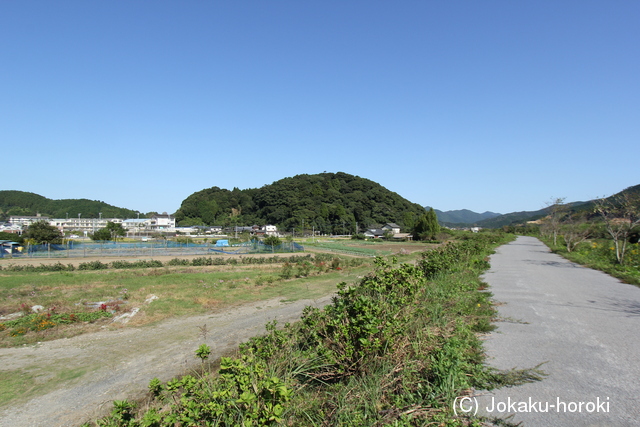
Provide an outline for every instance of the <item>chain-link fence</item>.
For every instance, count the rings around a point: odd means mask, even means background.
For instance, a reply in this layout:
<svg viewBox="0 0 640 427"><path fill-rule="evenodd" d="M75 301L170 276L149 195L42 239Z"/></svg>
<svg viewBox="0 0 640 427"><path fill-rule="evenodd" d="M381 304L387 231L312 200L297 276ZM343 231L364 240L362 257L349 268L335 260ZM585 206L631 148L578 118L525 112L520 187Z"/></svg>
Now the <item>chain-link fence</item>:
<svg viewBox="0 0 640 427"><path fill-rule="evenodd" d="M286 242L276 246L266 245L259 241L252 241L226 246L207 243L202 244L196 243L184 243L165 240L163 241L135 242L81 242L69 241L63 244L28 245L13 247L11 251L0 251L0 258L69 258L92 257L137 257L203 255L232 254L288 253L304 251L304 247L294 242Z"/></svg>

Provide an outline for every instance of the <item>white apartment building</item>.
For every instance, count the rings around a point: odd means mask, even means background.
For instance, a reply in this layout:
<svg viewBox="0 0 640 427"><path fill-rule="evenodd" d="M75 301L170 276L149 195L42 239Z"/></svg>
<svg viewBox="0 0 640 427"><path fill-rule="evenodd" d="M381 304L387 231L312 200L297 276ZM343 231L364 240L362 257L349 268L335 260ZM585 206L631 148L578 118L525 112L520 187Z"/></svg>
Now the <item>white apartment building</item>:
<svg viewBox="0 0 640 427"><path fill-rule="evenodd" d="M81 233L86 236L106 227L108 222L118 223L122 224L124 220L117 218L87 218L77 217L79 218L55 219L49 219L48 222L59 229L62 233L71 232Z"/></svg>
<svg viewBox="0 0 640 427"><path fill-rule="evenodd" d="M51 219L47 216L43 216L38 214L35 216L10 216L9 221L12 225L20 226L23 227L27 227L33 223L39 221L48 221Z"/></svg>
<svg viewBox="0 0 640 427"><path fill-rule="evenodd" d="M70 232L86 236L106 227L108 222L110 222L122 225L128 233L133 235L154 232L174 232L176 226L174 217L165 212L149 218L137 219L103 218L101 214L99 218L82 218L82 216L67 218L51 218L47 216L38 215L36 216L11 216L9 222L13 228L23 229L38 221L46 221L53 226L57 228L64 234Z"/></svg>
<svg viewBox="0 0 640 427"><path fill-rule="evenodd" d="M165 212L162 214L157 214L151 217L149 225L152 231L168 231L174 229L176 225L175 222L175 218Z"/></svg>

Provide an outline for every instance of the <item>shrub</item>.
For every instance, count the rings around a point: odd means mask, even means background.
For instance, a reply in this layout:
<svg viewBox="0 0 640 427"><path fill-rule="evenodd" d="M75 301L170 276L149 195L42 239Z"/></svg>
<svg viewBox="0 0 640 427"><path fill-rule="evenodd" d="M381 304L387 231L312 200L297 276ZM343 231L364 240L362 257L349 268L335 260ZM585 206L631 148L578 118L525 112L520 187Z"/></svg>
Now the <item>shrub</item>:
<svg viewBox="0 0 640 427"><path fill-rule="evenodd" d="M106 269L110 266L97 260L95 261L85 263L81 263L78 267L78 270L84 271L85 270L99 270Z"/></svg>

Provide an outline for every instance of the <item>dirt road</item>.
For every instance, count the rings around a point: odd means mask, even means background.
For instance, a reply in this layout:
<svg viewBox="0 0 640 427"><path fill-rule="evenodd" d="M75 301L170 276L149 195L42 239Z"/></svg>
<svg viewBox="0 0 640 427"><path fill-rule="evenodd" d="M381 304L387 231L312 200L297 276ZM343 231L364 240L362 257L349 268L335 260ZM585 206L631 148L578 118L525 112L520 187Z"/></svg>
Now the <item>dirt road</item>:
<svg viewBox="0 0 640 427"><path fill-rule="evenodd" d="M316 300L303 300L285 303L277 299L249 304L208 315L170 320L161 324L142 328L131 328L87 334L67 339L45 342L34 346L0 349L0 370L22 370L36 378L60 377L59 387L22 404L3 409L0 415L0 427L43 426L76 426L86 421L94 419L109 412L113 400L136 398L146 391L149 381L155 377L165 381L196 366L198 362L193 352L204 342L212 348L211 358L217 358L234 349L242 342L265 331L265 323L275 319L281 324L298 319L304 307L310 305L320 307L330 302L331 296ZM202 339L201 328L205 324L208 330L207 339Z"/></svg>

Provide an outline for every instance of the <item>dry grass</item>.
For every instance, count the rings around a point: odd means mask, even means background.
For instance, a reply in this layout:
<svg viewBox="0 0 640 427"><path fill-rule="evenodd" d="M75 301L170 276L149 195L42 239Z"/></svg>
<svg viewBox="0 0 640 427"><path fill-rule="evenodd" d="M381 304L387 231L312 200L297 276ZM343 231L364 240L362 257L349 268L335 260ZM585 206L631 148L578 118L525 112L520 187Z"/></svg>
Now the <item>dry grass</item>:
<svg viewBox="0 0 640 427"><path fill-rule="evenodd" d="M140 326L179 316L203 314L239 304L273 298L292 300L303 298L313 298L331 293L339 282L362 272L368 268L346 269L303 278L284 280L279 277L281 264L240 264L233 265L188 267L184 266L115 270L44 272L7 272L0 286L0 315L18 312L39 304L49 311L60 313L72 313L95 310L88 303L104 302L115 316L139 308L138 313L128 321L130 325ZM40 332L29 332L23 336L11 337L8 329L0 332L0 346L10 346L53 339L95 330L100 327L122 327L121 325L100 320L100 324L64 325ZM153 295L159 298L151 303L144 302ZM269 277L271 282L260 281L265 277Z"/></svg>

